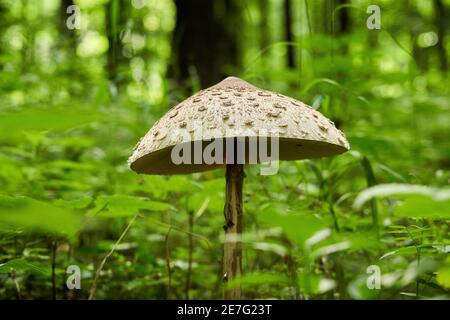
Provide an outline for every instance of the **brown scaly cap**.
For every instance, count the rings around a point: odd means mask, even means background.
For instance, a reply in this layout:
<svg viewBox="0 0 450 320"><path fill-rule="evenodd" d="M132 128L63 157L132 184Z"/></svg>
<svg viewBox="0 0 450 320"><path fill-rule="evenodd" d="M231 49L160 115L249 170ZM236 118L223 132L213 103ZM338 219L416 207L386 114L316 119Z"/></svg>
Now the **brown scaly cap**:
<svg viewBox="0 0 450 320"><path fill-rule="evenodd" d="M349 145L343 133L335 127L334 123L315 110L298 100L276 93L258 88L241 79L234 77L229 77L215 85L201 91L186 99L170 110L158 121L154 125L136 146L132 155L128 161L131 169L139 173L158 174L179 174L205 171L224 166L220 164L174 164L171 159L171 151L174 146L181 143L190 143L201 140L207 144L211 139L237 137L254 137L271 136L270 132L276 132L279 139L279 160L291 160L323 157L336 155L349 150ZM201 126L203 135L199 138L195 136L195 131Z"/></svg>

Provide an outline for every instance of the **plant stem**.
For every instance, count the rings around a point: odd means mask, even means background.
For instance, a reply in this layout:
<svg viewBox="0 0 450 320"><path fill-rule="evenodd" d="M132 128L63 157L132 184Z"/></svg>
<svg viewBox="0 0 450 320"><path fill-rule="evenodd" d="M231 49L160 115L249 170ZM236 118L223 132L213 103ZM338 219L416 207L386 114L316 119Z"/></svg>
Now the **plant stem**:
<svg viewBox="0 0 450 320"><path fill-rule="evenodd" d="M224 245L223 268L223 279L225 283L240 277L242 270L242 246L241 242L242 232L242 192L244 176L243 164L226 164L226 200L224 210L225 223L224 228L225 232ZM237 285L232 288L225 288L224 293L224 299L231 300L240 299L241 293L240 285Z"/></svg>
<svg viewBox="0 0 450 320"><path fill-rule="evenodd" d="M364 156L361 160L361 163L363 167L366 176L367 186L370 187L376 185L376 179L373 171L372 166L368 158ZM370 200L372 219L372 223L376 233L377 237L379 237L379 226L378 209L377 204L375 198L371 200Z"/></svg>
<svg viewBox="0 0 450 320"><path fill-rule="evenodd" d="M52 290L52 299L55 300L56 300L56 255L57 245L56 241L52 241L52 261L51 272Z"/></svg>
<svg viewBox="0 0 450 320"><path fill-rule="evenodd" d="M19 282L17 278L17 274L15 269L12 269L11 273L11 277L13 280L15 285L16 291L16 298L17 300L21 300L21 293L20 286Z"/></svg>
<svg viewBox="0 0 450 320"><path fill-rule="evenodd" d="M167 271L168 275L168 279L166 293L166 300L169 300L171 295L172 287L172 271L171 267L170 254L169 237L172 227L169 227L165 237L165 258Z"/></svg>
<svg viewBox="0 0 450 320"><path fill-rule="evenodd" d="M186 279L185 295L185 299L188 300L189 298L189 291L191 283L192 264L193 244L193 234L192 236L193 231L194 217L193 211L189 210L188 212L189 216L189 220L188 241L189 241L188 248L188 267Z"/></svg>
<svg viewBox="0 0 450 320"><path fill-rule="evenodd" d="M120 243L127 233L136 219L138 215L137 213L130 221L122 233L119 238L108 253L105 256L101 262L97 270L96 271L95 275L88 300L92 300L95 299L97 284L99 278L102 270L106 262L109 258L114 252L116 248Z"/></svg>

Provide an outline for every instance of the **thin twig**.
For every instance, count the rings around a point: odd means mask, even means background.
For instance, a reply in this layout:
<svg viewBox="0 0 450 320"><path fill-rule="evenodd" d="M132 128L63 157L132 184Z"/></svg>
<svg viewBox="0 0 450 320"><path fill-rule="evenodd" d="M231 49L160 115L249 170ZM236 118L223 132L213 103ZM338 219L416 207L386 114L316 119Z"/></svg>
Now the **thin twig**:
<svg viewBox="0 0 450 320"><path fill-rule="evenodd" d="M55 239L53 242L52 240L52 249L51 247L52 253L52 259L51 272L52 292L52 299L55 300L56 300L56 257L57 243Z"/></svg>
<svg viewBox="0 0 450 320"><path fill-rule="evenodd" d="M92 300L95 299L97 284L101 272L106 262L114 252L116 248L122 240L127 233L131 226L137 218L138 214L136 214L130 221L116 242L112 247L110 251L105 256L100 264L100 265L96 271L95 278L94 278L90 293L88 300Z"/></svg>
<svg viewBox="0 0 450 320"><path fill-rule="evenodd" d="M16 275L16 271L14 268L11 272L11 277L13 280L15 285L16 291L16 298L17 300L21 300L21 292L19 282Z"/></svg>
<svg viewBox="0 0 450 320"><path fill-rule="evenodd" d="M168 273L168 279L167 288L166 299L168 300L170 296L171 290L171 280L172 272L170 264L170 254L169 239L169 235L172 228L170 226L165 237L165 255L166 265Z"/></svg>
<svg viewBox="0 0 450 320"><path fill-rule="evenodd" d="M194 221L194 216L192 211L188 211L189 217L189 233L188 242L189 240L188 249L188 268L186 277L185 298L187 301L189 298L189 291L191 284L192 263L193 247L193 235L192 237Z"/></svg>
<svg viewBox="0 0 450 320"><path fill-rule="evenodd" d="M150 218L147 217L147 219L152 221L162 226L167 227L176 231L183 233L189 234L193 236L193 237L203 241L207 245L209 249L212 249L212 246L210 241L205 237L198 234L193 233L189 233L189 231L184 230L181 228L171 224L162 222L158 220Z"/></svg>

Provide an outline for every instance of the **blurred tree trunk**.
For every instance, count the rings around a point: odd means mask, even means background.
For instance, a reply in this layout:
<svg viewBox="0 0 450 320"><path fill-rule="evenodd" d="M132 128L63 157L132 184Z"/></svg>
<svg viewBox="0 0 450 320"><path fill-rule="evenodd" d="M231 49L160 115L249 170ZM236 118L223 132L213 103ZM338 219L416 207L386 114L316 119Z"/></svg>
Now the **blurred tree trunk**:
<svg viewBox="0 0 450 320"><path fill-rule="evenodd" d="M318 18L319 23L321 23L322 32L325 34L332 35L333 31L333 24L332 26L333 18L333 11L335 7L334 5L334 1L326 0L325 0L321 2L320 10L317 14L319 15Z"/></svg>
<svg viewBox="0 0 450 320"><path fill-rule="evenodd" d="M35 36L37 31L35 27L34 29L28 18L27 11L30 3L23 0L20 3L21 10L20 14L22 19L21 24L23 27L23 35L25 42L23 49L21 51L21 72L26 74L34 64L35 40Z"/></svg>
<svg viewBox="0 0 450 320"><path fill-rule="evenodd" d="M413 25L410 32L411 36L412 44L412 55L414 59L416 65L419 70L424 71L428 70L429 66L428 60L429 52L429 48L424 48L418 45L418 37L423 30L419 23L418 27ZM423 21L424 19L420 12L409 2L405 2L405 10L412 21Z"/></svg>
<svg viewBox="0 0 450 320"><path fill-rule="evenodd" d="M259 47L261 52L264 52L261 56L261 62L265 70L268 62L267 54L265 54L270 43L270 32L268 26L268 12L270 11L269 6L270 6L270 2L266 0L258 0L258 9L260 13L260 17L259 30L258 34L259 36Z"/></svg>
<svg viewBox="0 0 450 320"><path fill-rule="evenodd" d="M128 58L124 56L123 45L120 36L121 32L125 31L127 21L129 5L127 1L111 0L105 6L105 21L106 33L109 45L107 55L107 65L106 63L108 79L111 83L119 87L124 83L125 77L119 70L120 65L127 62Z"/></svg>
<svg viewBox="0 0 450 320"><path fill-rule="evenodd" d="M191 80L197 75L202 87L207 87L221 80L235 70L239 62L238 48L239 30L241 19L237 0L175 0L177 14L173 40L172 63L171 61L170 76L180 85L188 88L192 87Z"/></svg>
<svg viewBox="0 0 450 320"><path fill-rule="evenodd" d="M291 0L284 0L284 27L285 41L291 43L287 45L287 67L291 69L295 69L295 63L294 48L292 44L291 44L294 40L292 29L292 5Z"/></svg>
<svg viewBox="0 0 450 320"><path fill-rule="evenodd" d="M349 13L349 8L347 7L341 7L338 11L338 33L340 34L344 34L349 33L351 26L351 21ZM337 5L340 6L344 6L348 4L349 4L349 0L338 0Z"/></svg>
<svg viewBox="0 0 450 320"><path fill-rule="evenodd" d="M334 11L334 16L335 24L333 27L335 31L335 34L339 36L343 36L349 33L351 28L351 22L349 12L349 8L344 6L349 4L349 0L337 0L335 8L334 6L333 10L339 9L336 11ZM340 47L341 53L345 55L348 53L348 46L344 41Z"/></svg>
<svg viewBox="0 0 450 320"><path fill-rule="evenodd" d="M324 15L321 11L323 5L323 1L319 0L313 1L309 0L305 0L305 1L309 7L310 16L311 20L311 26L312 28L311 33L322 33L324 28L322 16Z"/></svg>
<svg viewBox="0 0 450 320"><path fill-rule="evenodd" d="M5 6L1 1L0 3L0 33L2 36L7 26L6 19L6 13ZM4 54L3 50L3 46L0 46L0 70L3 69L3 59L2 55Z"/></svg>
<svg viewBox="0 0 450 320"><path fill-rule="evenodd" d="M259 0L259 9L261 18L260 21L260 46L261 50L263 50L268 47L270 41L269 38L268 17L268 11L269 1L265 0Z"/></svg>
<svg viewBox="0 0 450 320"><path fill-rule="evenodd" d="M76 30L70 30L67 26L67 19L69 18L69 14L67 12L67 7L74 5L73 0L61 0L61 4L60 8L58 26L61 42L61 47L64 49L69 48L68 51L75 53L76 49L77 42L76 37Z"/></svg>
<svg viewBox="0 0 450 320"><path fill-rule="evenodd" d="M434 0L435 22L438 38L438 43L436 44L436 48L438 52L438 55L440 63L440 67L443 72L447 72L448 68L447 54L445 46L444 39L447 30L448 22L448 18L446 14L446 9L442 1L443 0Z"/></svg>

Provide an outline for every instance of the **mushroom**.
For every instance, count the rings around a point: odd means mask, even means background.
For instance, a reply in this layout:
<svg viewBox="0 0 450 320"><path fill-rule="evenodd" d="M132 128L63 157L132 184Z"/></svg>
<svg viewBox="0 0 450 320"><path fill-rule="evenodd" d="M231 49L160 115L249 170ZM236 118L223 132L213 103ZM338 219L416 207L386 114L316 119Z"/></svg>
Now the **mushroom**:
<svg viewBox="0 0 450 320"><path fill-rule="evenodd" d="M258 88L236 77L229 77L215 85L201 91L186 99L163 116L148 132L138 144L128 162L131 169L138 173L162 175L187 174L221 168L226 168L226 196L224 210L225 223L224 228L225 232L223 258L223 280L226 282L240 277L242 270L241 260L242 254L241 242L242 230L242 192L244 177L244 164L259 163L275 160L294 160L316 158L336 155L349 150L349 145L343 133L335 127L333 123L317 111L297 100L280 94ZM255 156L256 149L250 146L255 139L270 144L271 158ZM240 286L224 290L224 299L240 299Z"/></svg>

